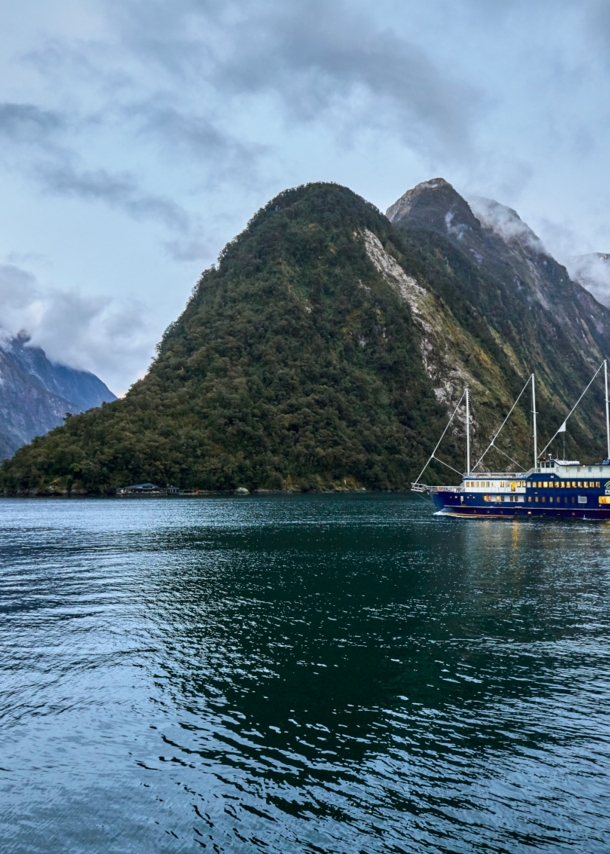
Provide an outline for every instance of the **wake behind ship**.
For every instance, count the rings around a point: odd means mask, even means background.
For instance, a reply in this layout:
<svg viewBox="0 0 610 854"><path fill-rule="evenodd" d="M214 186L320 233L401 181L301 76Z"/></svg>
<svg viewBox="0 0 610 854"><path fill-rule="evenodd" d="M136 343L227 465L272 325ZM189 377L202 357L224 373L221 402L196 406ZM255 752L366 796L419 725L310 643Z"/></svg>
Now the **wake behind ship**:
<svg viewBox="0 0 610 854"><path fill-rule="evenodd" d="M597 519L610 519L610 405L608 395L608 368L605 360L561 426L539 455L537 447L535 377L531 375L500 428L494 436L485 452L472 470L470 464L470 415L469 392L466 388L441 437L419 477L412 485L412 490L429 494L438 512L447 515L466 517L543 517ZM603 367L605 376L607 457L598 465L583 465L578 461L560 460L543 454L560 433L565 432L567 421ZM534 467L522 472L486 472L477 470L500 433L530 382L532 389L532 402L534 453ZM420 479L433 458L442 463L435 455L463 400L465 400L466 418L467 470L459 486L429 486L421 483Z"/></svg>

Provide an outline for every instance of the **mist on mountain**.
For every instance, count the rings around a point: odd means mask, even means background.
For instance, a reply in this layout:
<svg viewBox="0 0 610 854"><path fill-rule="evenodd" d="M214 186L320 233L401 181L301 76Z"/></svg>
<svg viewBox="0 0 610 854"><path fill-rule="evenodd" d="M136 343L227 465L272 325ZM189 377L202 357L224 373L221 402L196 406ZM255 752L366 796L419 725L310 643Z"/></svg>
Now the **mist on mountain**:
<svg viewBox="0 0 610 854"><path fill-rule="evenodd" d="M0 458L10 457L21 446L61 424L67 416L77 414L117 398L100 379L90 372L76 369L50 361L40 347L31 346L29 335L24 331L13 337L4 332L0 337Z"/></svg>

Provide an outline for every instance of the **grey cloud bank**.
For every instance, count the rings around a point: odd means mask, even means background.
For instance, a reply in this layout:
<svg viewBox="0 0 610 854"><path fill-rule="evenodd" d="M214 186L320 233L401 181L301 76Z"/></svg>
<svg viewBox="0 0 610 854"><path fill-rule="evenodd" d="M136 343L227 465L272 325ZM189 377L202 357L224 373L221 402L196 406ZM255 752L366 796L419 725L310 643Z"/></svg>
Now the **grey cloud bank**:
<svg viewBox="0 0 610 854"><path fill-rule="evenodd" d="M26 1L11 9L1 33L0 164L6 180L0 207L0 258L44 254L50 269L5 264L1 325L24 318L50 354L95 371L119 393L145 370L159 335L180 310L200 272L260 206L281 189L311 180L332 180L348 185L384 209L408 188L433 175L442 175L469 199L490 196L519 212L521 219L485 201L478 210L504 229L521 229L526 221L551 253L562 259L610 249L610 181L605 164L610 138L610 108L605 95L610 78L610 14L607 3L537 0L506 3L471 0L340 1L208 0L84 0L77 6L70 0ZM18 279L28 299L18 308Z"/></svg>

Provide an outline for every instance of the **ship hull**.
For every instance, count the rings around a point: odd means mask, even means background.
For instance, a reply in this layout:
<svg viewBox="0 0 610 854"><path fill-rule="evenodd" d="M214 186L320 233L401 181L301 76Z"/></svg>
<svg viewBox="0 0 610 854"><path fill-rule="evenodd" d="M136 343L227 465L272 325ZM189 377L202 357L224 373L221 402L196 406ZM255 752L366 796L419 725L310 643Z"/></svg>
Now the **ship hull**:
<svg viewBox="0 0 610 854"><path fill-rule="evenodd" d="M472 497L449 491L432 492L431 498L437 511L445 515L466 518L549 518L599 520L610 520L610 505L603 507L573 505L552 507L548 505L544 507L523 503L500 504L494 506L484 502L477 496Z"/></svg>

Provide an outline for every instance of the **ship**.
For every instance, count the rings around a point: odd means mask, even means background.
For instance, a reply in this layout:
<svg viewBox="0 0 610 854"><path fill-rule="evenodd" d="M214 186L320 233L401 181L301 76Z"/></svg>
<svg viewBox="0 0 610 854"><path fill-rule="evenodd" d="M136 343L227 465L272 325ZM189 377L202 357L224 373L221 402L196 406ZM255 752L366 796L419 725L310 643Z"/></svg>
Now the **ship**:
<svg viewBox="0 0 610 854"><path fill-rule="evenodd" d="M608 394L608 367L606 359L600 366L559 429L539 454L538 447L535 374L531 374L501 426L476 464L471 467L470 410L470 394L467 385L436 446L417 479L411 485L412 491L427 494L431 499L438 515L466 518L543 517L597 520L610 519L610 406ZM603 368L605 383L606 435L607 455L599 464L583 465L577 460L559 459L547 450L561 433L565 434L568 420ZM479 469L487 453L491 450L522 396L530 384L532 397L533 466L525 471L492 472ZM431 462L435 460L459 473L437 456L438 448L463 405L465 410L466 468L459 486L429 486L420 481Z"/></svg>

